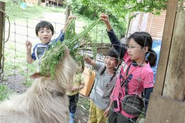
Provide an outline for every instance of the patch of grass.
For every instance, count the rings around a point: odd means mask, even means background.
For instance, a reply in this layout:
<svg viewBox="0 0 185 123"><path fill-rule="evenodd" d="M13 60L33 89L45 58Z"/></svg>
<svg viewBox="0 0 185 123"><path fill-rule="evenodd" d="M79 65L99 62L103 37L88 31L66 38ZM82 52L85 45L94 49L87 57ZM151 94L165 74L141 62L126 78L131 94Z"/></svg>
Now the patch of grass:
<svg viewBox="0 0 185 123"><path fill-rule="evenodd" d="M23 82L21 83L23 84L27 87L29 87L33 84L31 83L34 81L29 78L28 78Z"/></svg>
<svg viewBox="0 0 185 123"><path fill-rule="evenodd" d="M9 95L13 93L13 91L9 89L7 89L9 88L5 85L0 84L0 101L2 101L8 97Z"/></svg>
<svg viewBox="0 0 185 123"><path fill-rule="evenodd" d="M4 66L4 70L5 74L4 79L7 80L7 76L12 76L17 74L21 74L24 78L25 82L21 82L28 87L31 86L32 82L29 78L30 74L32 74L36 71L36 67L37 63L36 62L30 65L26 63L26 52L25 54L23 53L17 52L16 54L12 53L14 51L9 50L5 50L5 54L6 58L5 56Z"/></svg>
<svg viewBox="0 0 185 123"><path fill-rule="evenodd" d="M11 18L9 19L17 18L15 19L35 18L37 17L37 18L42 16L44 12L59 12L63 11L64 13L64 9L62 8L46 7L41 6L32 4L30 5L28 5L24 8L26 9L23 9L20 7L22 2L19 0L16 1L18 2L14 2L11 0L3 0L6 4L6 11L7 15Z"/></svg>
<svg viewBox="0 0 185 123"><path fill-rule="evenodd" d="M79 102L78 100L77 106L80 107L86 111L88 111L90 106L89 98L87 97L81 96L80 94L79 98Z"/></svg>

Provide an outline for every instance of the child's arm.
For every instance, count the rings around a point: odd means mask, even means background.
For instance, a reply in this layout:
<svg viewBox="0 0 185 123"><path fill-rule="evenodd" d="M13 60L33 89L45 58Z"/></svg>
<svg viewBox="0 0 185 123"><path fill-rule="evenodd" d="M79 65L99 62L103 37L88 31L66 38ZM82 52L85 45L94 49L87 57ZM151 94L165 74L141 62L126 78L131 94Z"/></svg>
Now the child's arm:
<svg viewBox="0 0 185 123"><path fill-rule="evenodd" d="M109 21L109 16L103 13L100 15L100 19L105 23L107 30L108 35L111 42L111 45L112 43L114 48L119 54L120 52L120 58L124 58L123 57L125 54L127 50L124 46L123 47L120 41L119 41L115 33L114 34L114 30L113 30Z"/></svg>
<svg viewBox="0 0 185 123"><path fill-rule="evenodd" d="M27 63L31 64L31 62L32 64L34 60L32 59L31 54L32 43L30 41L26 41L26 42L25 46L26 44L27 55L26 53L27 57Z"/></svg>
<svg viewBox="0 0 185 123"><path fill-rule="evenodd" d="M100 18L105 24L107 28L107 31L110 31L112 28L109 21L109 16L103 13L100 15Z"/></svg>
<svg viewBox="0 0 185 123"><path fill-rule="evenodd" d="M113 100L110 100L109 106L108 106L106 110L105 110L103 115L105 116L103 117L107 117L110 109L113 102Z"/></svg>
<svg viewBox="0 0 185 123"><path fill-rule="evenodd" d="M97 66L96 65L96 62L91 59L87 56L85 56L84 59L85 62L93 67Z"/></svg>
<svg viewBox="0 0 185 123"><path fill-rule="evenodd" d="M74 18L75 20L76 16L69 16L67 22L66 22L62 31L63 31L64 34L66 30L72 18L73 19Z"/></svg>
<svg viewBox="0 0 185 123"><path fill-rule="evenodd" d="M71 90L71 92L79 91L84 88L85 84L83 83L82 83L78 86L74 86Z"/></svg>

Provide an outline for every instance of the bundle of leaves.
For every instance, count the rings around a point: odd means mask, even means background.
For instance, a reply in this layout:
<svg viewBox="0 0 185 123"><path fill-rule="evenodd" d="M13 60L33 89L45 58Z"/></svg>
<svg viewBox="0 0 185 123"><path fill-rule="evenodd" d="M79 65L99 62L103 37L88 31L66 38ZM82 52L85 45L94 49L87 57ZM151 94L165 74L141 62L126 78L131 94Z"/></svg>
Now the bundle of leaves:
<svg viewBox="0 0 185 123"><path fill-rule="evenodd" d="M60 58L61 60L64 56L64 51L67 46L69 50L72 57L77 61L81 60L82 58L82 56L81 55L77 55L78 48L80 44L81 39L80 41L79 39L85 37L86 34L96 25L101 21L99 20L98 20L94 22L85 28L81 33L77 34L75 34L75 22L73 19L72 21L68 26L65 33L65 38L63 42L59 41L56 42L58 43L53 44L50 46L49 47L42 58L41 57L40 63L41 63L39 67L40 74L43 76L50 76L54 79L56 65L59 64Z"/></svg>

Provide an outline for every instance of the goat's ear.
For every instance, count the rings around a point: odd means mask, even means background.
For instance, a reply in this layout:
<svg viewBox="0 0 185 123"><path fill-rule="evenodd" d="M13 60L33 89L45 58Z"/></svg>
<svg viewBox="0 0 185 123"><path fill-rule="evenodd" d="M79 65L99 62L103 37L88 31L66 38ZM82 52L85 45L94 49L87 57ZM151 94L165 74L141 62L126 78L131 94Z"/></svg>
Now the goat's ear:
<svg viewBox="0 0 185 123"><path fill-rule="evenodd" d="M36 79L42 77L40 73L35 73L31 75L30 78L32 79Z"/></svg>

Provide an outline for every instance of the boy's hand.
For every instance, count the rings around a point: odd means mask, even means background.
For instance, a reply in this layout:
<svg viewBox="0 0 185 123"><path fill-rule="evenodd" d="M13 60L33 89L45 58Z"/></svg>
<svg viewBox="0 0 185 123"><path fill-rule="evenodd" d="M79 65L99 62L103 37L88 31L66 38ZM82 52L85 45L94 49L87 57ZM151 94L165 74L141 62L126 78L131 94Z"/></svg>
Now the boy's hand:
<svg viewBox="0 0 185 123"><path fill-rule="evenodd" d="M72 18L76 19L76 16L72 15L71 14L68 18L68 20L71 20Z"/></svg>
<svg viewBox="0 0 185 123"><path fill-rule="evenodd" d="M66 23L65 24L63 29L63 33L65 33L66 29L67 29L68 25L73 18L76 19L76 16L69 16Z"/></svg>
<svg viewBox="0 0 185 123"><path fill-rule="evenodd" d="M26 47L27 51L31 51L32 45L32 43L31 42L27 40L25 46L26 44Z"/></svg>
<svg viewBox="0 0 185 123"><path fill-rule="evenodd" d="M67 26L69 24L72 19L76 19L76 16L72 15L68 16L68 18L66 24Z"/></svg>

